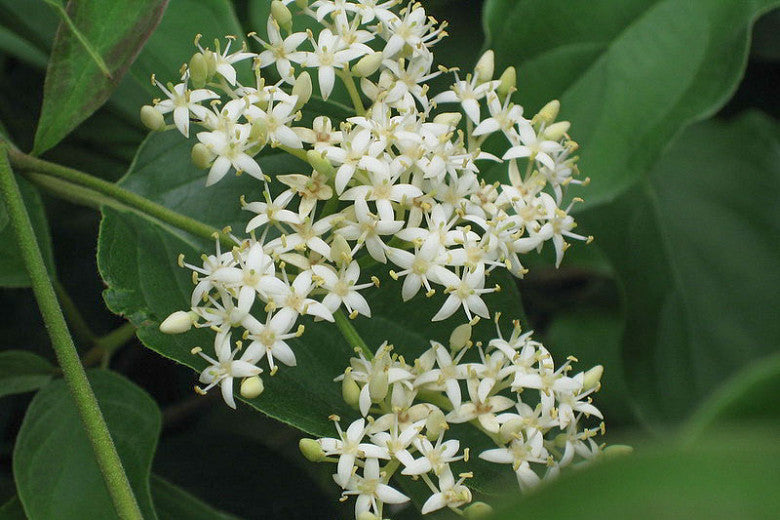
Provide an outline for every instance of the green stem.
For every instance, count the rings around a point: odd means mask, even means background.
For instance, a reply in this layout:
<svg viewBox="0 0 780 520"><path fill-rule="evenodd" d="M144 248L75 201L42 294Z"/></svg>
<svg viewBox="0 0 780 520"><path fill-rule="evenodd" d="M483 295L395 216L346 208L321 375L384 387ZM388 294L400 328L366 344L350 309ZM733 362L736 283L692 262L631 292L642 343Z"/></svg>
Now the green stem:
<svg viewBox="0 0 780 520"><path fill-rule="evenodd" d="M66 10L60 2L62 0L43 0L48 4L54 8L68 27L72 33L81 44L104 75L108 78L112 78L112 73L100 55L92 46L83 34L80 32L71 19Z"/></svg>
<svg viewBox="0 0 780 520"><path fill-rule="evenodd" d="M136 327L131 322L127 322L119 327L111 331L105 335L95 339L93 343L93 347L84 357L84 365L88 366L99 363L103 369L107 366L113 353L120 347L124 345L135 336Z"/></svg>
<svg viewBox="0 0 780 520"><path fill-rule="evenodd" d="M336 325L344 338L353 349L363 351L368 360L373 358L373 353L353 326L350 320L340 308L337 311L333 313Z"/></svg>
<svg viewBox="0 0 780 520"><path fill-rule="evenodd" d="M224 233L209 225L169 209L146 198L112 183L74 169L36 158L15 150L8 150L9 157L13 166L24 172L32 172L52 177L67 183L57 183L53 190L61 194L68 191L68 185L74 188L73 198L77 201L81 199L96 199L89 194L98 194L114 200L125 206L157 219L168 224L197 236L205 238L213 238L216 232L222 243L230 247L234 245L233 241ZM32 175L29 180L40 183L37 175Z"/></svg>
<svg viewBox="0 0 780 520"><path fill-rule="evenodd" d="M289 147L284 145L279 144L275 146L281 150L287 153L296 157L304 162L309 163L309 160L307 155L307 151L304 149L298 149Z"/></svg>
<svg viewBox="0 0 780 520"><path fill-rule="evenodd" d="M347 90L354 107L357 115L361 116L365 114L365 109L360 94L357 89L352 76L348 69L338 70L338 75L342 80Z"/></svg>
<svg viewBox="0 0 780 520"><path fill-rule="evenodd" d="M5 147L0 148L0 192L5 203L11 226L17 239L19 249L30 278L32 287L66 382L75 401L80 416L118 515L122 519L142 520L142 516L112 439L69 332L53 286L50 280L26 209L17 184L8 162Z"/></svg>
<svg viewBox="0 0 780 520"><path fill-rule="evenodd" d="M81 313L61 283L57 279L53 280L54 289L68 324L78 340L88 345L93 345L96 339L94 334L86 322Z"/></svg>

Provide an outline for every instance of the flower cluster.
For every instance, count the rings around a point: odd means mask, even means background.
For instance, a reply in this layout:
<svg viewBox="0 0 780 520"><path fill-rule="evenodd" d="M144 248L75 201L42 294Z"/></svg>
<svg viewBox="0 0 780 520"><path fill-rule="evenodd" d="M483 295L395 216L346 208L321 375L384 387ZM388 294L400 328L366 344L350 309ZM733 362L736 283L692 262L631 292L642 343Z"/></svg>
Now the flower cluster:
<svg viewBox="0 0 780 520"><path fill-rule="evenodd" d="M392 476L406 476L423 479L432 493L422 507L423 514L446 508L458 510L471 502L473 495L464 482L471 474L462 472L457 480L451 464L458 461L468 462L469 450L456 439L446 439L450 424L471 422L496 444L478 454L479 458L491 462L511 465L522 490L558 474L559 470L573 463L592 459L601 449L593 437L603 432L604 426L589 427L584 425L588 417L603 418L600 412L591 402L590 395L599 389L602 366L570 376L572 357L556 369L550 353L528 333L522 333L517 322L509 338L503 338L497 322L498 337L485 344L471 342L471 324L461 325L452 332L448 348L436 341L410 365L402 356L394 354L390 345L383 344L371 358L360 352L340 378L344 400L359 410L362 416L343 431L335 416L338 438L304 439L300 447L309 460L336 462L337 470L333 477L345 496L356 495L355 518L383 518L383 504L404 503L408 498L388 485ZM465 361L476 350L475 361Z"/></svg>

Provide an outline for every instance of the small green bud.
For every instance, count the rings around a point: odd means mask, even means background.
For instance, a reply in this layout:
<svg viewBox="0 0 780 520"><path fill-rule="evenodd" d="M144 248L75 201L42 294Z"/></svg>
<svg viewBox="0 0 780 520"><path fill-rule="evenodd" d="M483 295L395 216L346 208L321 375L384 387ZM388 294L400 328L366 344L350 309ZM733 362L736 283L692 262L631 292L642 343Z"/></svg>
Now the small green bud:
<svg viewBox="0 0 780 520"><path fill-rule="evenodd" d="M548 124L548 125L553 123L557 117L560 109L560 102L557 100L552 100L545 105L539 112L539 113L534 116L533 121L534 123L539 122L543 122Z"/></svg>
<svg viewBox="0 0 780 520"><path fill-rule="evenodd" d="M160 331L166 334L178 334L186 332L191 329L193 322L190 312L186 311L176 311L167 317L159 326Z"/></svg>
<svg viewBox="0 0 780 520"><path fill-rule="evenodd" d="M480 520L486 518L493 513L493 508L489 505L483 502L475 502L464 509L464 517L468 520Z"/></svg>
<svg viewBox="0 0 780 520"><path fill-rule="evenodd" d="M308 0L295 0L295 4L301 9L306 9L308 6Z"/></svg>
<svg viewBox="0 0 780 520"><path fill-rule="evenodd" d="M264 145L267 141L268 136L267 127L267 123L265 119L258 118L253 121L250 131L249 138L249 142L254 143L260 144Z"/></svg>
<svg viewBox="0 0 780 520"><path fill-rule="evenodd" d="M442 124L454 127L458 125L462 117L462 114L458 112L446 112L438 114L434 117L433 122L438 124Z"/></svg>
<svg viewBox="0 0 780 520"><path fill-rule="evenodd" d="M213 159L213 155L211 151L202 143L198 143L193 146L191 153L191 157L193 162L198 168L203 169L209 168Z"/></svg>
<svg viewBox="0 0 780 520"><path fill-rule="evenodd" d="M494 73L494 54L492 50L487 50L478 61L475 67L475 76L478 83L484 83L493 79L492 78Z"/></svg>
<svg viewBox="0 0 780 520"><path fill-rule="evenodd" d="M351 69L354 75L358 77L367 77L373 74L378 70L382 63L383 55L381 52L373 52L375 53L368 54L359 59Z"/></svg>
<svg viewBox="0 0 780 520"><path fill-rule="evenodd" d="M151 131L159 131L164 129L165 125L165 121L163 115L155 108L149 105L144 105L141 109L140 114L140 118L143 124Z"/></svg>
<svg viewBox="0 0 780 520"><path fill-rule="evenodd" d="M596 387L600 384L600 381L603 374L604 369L602 365L597 365L585 372L583 379L583 391L587 391Z"/></svg>
<svg viewBox="0 0 780 520"><path fill-rule="evenodd" d="M455 328L451 334L449 340L450 349L455 352L459 351L469 345L472 332L472 327L468 322Z"/></svg>
<svg viewBox="0 0 780 520"><path fill-rule="evenodd" d="M327 158L322 155L322 153L315 150L309 150L307 153L307 159L309 163L317 172L330 178L335 177L335 169Z"/></svg>
<svg viewBox="0 0 780 520"><path fill-rule="evenodd" d="M193 87L199 89L204 87L209 77L209 68L206 59L202 53L195 53L192 57L189 63L190 80Z"/></svg>
<svg viewBox="0 0 780 520"><path fill-rule="evenodd" d="M501 441L507 443L516 438L515 436L523 429L524 425L524 421L519 418L515 418L509 420L501 425L499 429L499 437Z"/></svg>
<svg viewBox="0 0 780 520"><path fill-rule="evenodd" d="M603 449L603 454L605 458L612 458L624 456L629 455L634 452L633 447L626 445L614 444L616 445L610 445Z"/></svg>
<svg viewBox="0 0 780 520"><path fill-rule="evenodd" d="M297 110L307 103L311 97L313 89L311 77L308 72L304 71L296 78L292 88L292 94L298 96L298 99L295 106Z"/></svg>
<svg viewBox="0 0 780 520"><path fill-rule="evenodd" d="M344 266L350 263L352 259L350 246L342 234L337 233L333 235L333 240L331 244L331 260L339 266Z"/></svg>
<svg viewBox="0 0 780 520"><path fill-rule="evenodd" d="M292 32L292 13L282 1L278 0L273 0L271 3L271 15L281 28L290 33Z"/></svg>
<svg viewBox="0 0 780 520"><path fill-rule="evenodd" d="M299 448L304 457L311 462L320 462L324 460L325 456L324 452L320 444L316 440L309 438L302 438L299 442Z"/></svg>
<svg viewBox="0 0 780 520"><path fill-rule="evenodd" d="M441 433L448 427L444 414L441 410L437 409L428 415L425 425L426 431L426 435L430 441L438 439Z"/></svg>
<svg viewBox="0 0 780 520"><path fill-rule="evenodd" d="M263 393L264 389L264 385L262 379L258 376L254 376L247 378L241 383L240 388L240 392L241 396L248 399L252 399L257 397Z"/></svg>
<svg viewBox="0 0 780 520"><path fill-rule="evenodd" d="M502 74L499 80L499 84L497 88L497 92L499 97L502 102L516 89L516 69L510 65Z"/></svg>
<svg viewBox="0 0 780 520"><path fill-rule="evenodd" d="M350 373L346 373L342 382L342 397L347 404L353 408L357 409L359 405L359 398L361 389Z"/></svg>
<svg viewBox="0 0 780 520"><path fill-rule="evenodd" d="M389 386L388 379L388 375L386 370L380 370L378 371L374 371L369 378L369 394L373 402L381 402L387 395Z"/></svg>
<svg viewBox="0 0 780 520"><path fill-rule="evenodd" d="M568 131L570 127L570 122L566 121L561 121L559 122L553 123L546 127L544 131L544 137L550 140L557 141L564 137L564 136Z"/></svg>

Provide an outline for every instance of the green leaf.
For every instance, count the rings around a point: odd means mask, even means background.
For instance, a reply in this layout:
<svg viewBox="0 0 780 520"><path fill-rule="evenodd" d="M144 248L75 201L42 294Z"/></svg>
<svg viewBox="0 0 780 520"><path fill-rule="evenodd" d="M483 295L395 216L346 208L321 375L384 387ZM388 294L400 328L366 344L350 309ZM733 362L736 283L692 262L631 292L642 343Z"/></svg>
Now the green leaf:
<svg viewBox="0 0 780 520"><path fill-rule="evenodd" d="M689 449L673 447L651 449L615 460L608 460L558 480L504 508L495 515L495 520L517 520L531 518L550 520L581 518L597 518L605 520L622 520L628 518L640 520L674 519L700 520L777 518L780 513L780 497L776 491L778 474L777 459L780 454L777 443L771 441L776 430L759 431L742 429L727 435L716 435Z"/></svg>
<svg viewBox="0 0 780 520"><path fill-rule="evenodd" d="M4 252L0 257L0 287L28 287L30 282L22 259L17 251L15 234L9 223L4 203L0 200L0 243L4 244ZM42 252L45 263L50 272L54 273L54 262L49 229L43 204L39 192L23 178L17 176L17 181L34 229Z"/></svg>
<svg viewBox="0 0 780 520"><path fill-rule="evenodd" d="M24 512L22 505L17 496L14 496L0 507L0 520L27 520L27 517Z"/></svg>
<svg viewBox="0 0 780 520"><path fill-rule="evenodd" d="M56 34L44 87L44 99L34 144L34 153L39 154L54 146L105 102L115 88L158 23L166 4L166 0L145 0L127 3L107 0L95 0L84 2L69 2L66 15ZM110 76L105 73L90 53L98 56L104 61Z"/></svg>
<svg viewBox="0 0 780 520"><path fill-rule="evenodd" d="M0 352L0 397L37 390L47 384L51 379L55 370L54 366L45 359L28 351L11 350Z"/></svg>
<svg viewBox="0 0 780 520"><path fill-rule="evenodd" d="M485 7L486 46L495 49L497 72L510 65L517 67L519 91L516 98L531 115L550 99L559 98L562 106L561 117L572 122L572 137L581 144L580 170L593 181L581 194L589 206L608 202L626 190L647 172L667 144L682 128L715 112L733 93L745 68L751 24L761 14L779 3L775 0L748 0L737 2L718 2L707 0L624 0L617 5L613 0L574 2L566 0L488 0Z"/></svg>
<svg viewBox="0 0 780 520"><path fill-rule="evenodd" d="M238 517L219 511L177 486L156 475L151 475L151 487L155 508L159 518L167 520L239 520Z"/></svg>
<svg viewBox="0 0 780 520"><path fill-rule="evenodd" d="M6 27L0 26L0 51L16 57L29 64L39 68L45 68L48 58L42 51L26 40Z"/></svg>
<svg viewBox="0 0 780 520"><path fill-rule="evenodd" d="M36 395L27 411L16 441L13 459L13 470L19 496L30 520L109 519L118 518L75 405L63 379L49 384ZM145 392L114 372L92 370L88 375L128 477L144 516L148 519L156 519L149 487L149 477L152 460L160 429L161 419L157 406Z"/></svg>
<svg viewBox="0 0 780 520"><path fill-rule="evenodd" d="M780 188L780 133L776 122L754 112L727 123L710 121L689 128L675 143L642 184L611 205L581 215L580 225L594 235L612 262L624 286L627 324L622 342L627 382L647 419L664 420L683 417L743 365L777 350L780 324L770 309L780 308L780 270L780 254L776 237L780 235L780 217L776 196Z"/></svg>
<svg viewBox="0 0 780 520"><path fill-rule="evenodd" d="M780 392L780 354L777 353L767 358L760 358L742 370L717 390L696 412L690 419L685 429L685 435L693 442L699 440L704 433L725 425L741 423L748 421L758 422L765 421L780 421L780 402L775 398Z"/></svg>

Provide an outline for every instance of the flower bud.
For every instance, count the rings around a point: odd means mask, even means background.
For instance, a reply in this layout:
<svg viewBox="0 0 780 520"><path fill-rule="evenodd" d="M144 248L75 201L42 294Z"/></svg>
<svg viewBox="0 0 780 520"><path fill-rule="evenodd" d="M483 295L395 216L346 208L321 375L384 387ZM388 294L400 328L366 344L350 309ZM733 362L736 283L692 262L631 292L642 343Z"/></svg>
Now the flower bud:
<svg viewBox="0 0 780 520"><path fill-rule="evenodd" d="M186 332L191 329L193 322L192 315L187 311L180 310L173 313L166 318L159 326L160 331L166 334L178 334Z"/></svg>
<svg viewBox="0 0 780 520"><path fill-rule="evenodd" d="M159 131L164 129L165 125L165 121L163 115L155 108L149 105L144 105L141 109L140 114L140 118L143 124L151 131Z"/></svg>
<svg viewBox="0 0 780 520"><path fill-rule="evenodd" d="M507 443L515 439L517 434L523 429L524 423L522 419L518 418L514 418L509 420L501 425L499 429L499 437L502 442Z"/></svg>
<svg viewBox="0 0 780 520"><path fill-rule="evenodd" d="M369 511L362 511L356 518L356 520L381 520L381 519Z"/></svg>
<svg viewBox="0 0 780 520"><path fill-rule="evenodd" d="M426 434L429 440L437 440L441 434L448 426L444 414L440 409L436 409L429 414L425 424Z"/></svg>
<svg viewBox="0 0 780 520"><path fill-rule="evenodd" d="M555 141L557 141L564 137L564 136L568 131L570 127L570 122L566 121L561 121L552 124L546 127L544 131L544 138Z"/></svg>
<svg viewBox="0 0 780 520"><path fill-rule="evenodd" d="M501 102L504 102L507 97L516 89L516 69L510 65L502 74L499 80L499 84L497 88L497 93Z"/></svg>
<svg viewBox="0 0 780 520"><path fill-rule="evenodd" d="M342 234L337 233L333 235L333 240L331 244L331 260L339 266L343 266L349 264L352 259L350 246Z"/></svg>
<svg viewBox="0 0 780 520"><path fill-rule="evenodd" d="M189 63L189 74L191 83L193 87L199 89L204 87L209 77L209 69L206 58L200 52L193 55Z"/></svg>
<svg viewBox="0 0 780 520"><path fill-rule="evenodd" d="M389 388L388 379L388 375L386 370L379 370L373 372L369 378L369 394L373 402L381 402L386 396Z"/></svg>
<svg viewBox="0 0 780 520"><path fill-rule="evenodd" d="M311 462L320 462L324 460L325 456L324 452L319 442L314 439L308 438L302 438L299 442L299 448L304 457Z"/></svg>
<svg viewBox="0 0 780 520"><path fill-rule="evenodd" d="M240 386L240 393L242 397L249 399L253 399L259 396L264 390L264 385L262 379L258 376L253 376L243 380Z"/></svg>
<svg viewBox="0 0 780 520"><path fill-rule="evenodd" d="M373 52L375 53L368 54L359 59L351 69L354 75L358 77L367 77L373 74L378 70L382 63L383 57L383 53L379 52Z"/></svg>
<svg viewBox="0 0 780 520"><path fill-rule="evenodd" d="M610 445L603 449L603 454L605 458L612 458L624 456L629 455L634 452L633 447L626 445L614 444L616 445Z"/></svg>
<svg viewBox="0 0 780 520"><path fill-rule="evenodd" d="M309 150L307 153L307 159L309 163L315 170L321 174L331 178L335 175L335 169L327 158L323 156L322 152L319 152L315 150Z"/></svg>
<svg viewBox="0 0 780 520"><path fill-rule="evenodd" d="M449 341L450 349L454 352L460 351L469 344L472 332L472 326L468 323L460 325L453 330L450 336Z"/></svg>
<svg viewBox="0 0 780 520"><path fill-rule="evenodd" d="M290 33L292 32L292 15L290 11L281 0L273 0L271 3L271 15L281 28Z"/></svg>
<svg viewBox="0 0 780 520"><path fill-rule="evenodd" d="M494 72L494 52L491 50L487 50L478 61L475 67L475 76L478 84L492 80Z"/></svg>
<svg viewBox="0 0 780 520"><path fill-rule="evenodd" d="M597 365L585 372L583 379L583 392L594 388L598 386L604 370L602 365Z"/></svg>
<svg viewBox="0 0 780 520"><path fill-rule="evenodd" d="M295 107L297 110L307 103L311 97L313 88L311 77L308 72L304 71L296 78L292 88L292 94L298 96L298 97Z"/></svg>
<svg viewBox="0 0 780 520"><path fill-rule="evenodd" d="M308 0L295 0L295 4L302 10L307 8L309 3Z"/></svg>
<svg viewBox="0 0 780 520"><path fill-rule="evenodd" d="M268 138L267 123L264 119L258 118L253 121L251 127L249 136L249 140L251 143L255 143L263 145L265 144Z"/></svg>
<svg viewBox="0 0 780 520"><path fill-rule="evenodd" d="M198 143L193 146L191 153L191 158L196 167L203 169L209 168L211 164L213 157L212 153L207 146L202 143Z"/></svg>
<svg viewBox="0 0 780 520"><path fill-rule="evenodd" d="M464 517L468 520L480 520L488 517L493 512L493 508L489 505L483 502L476 502L464 509Z"/></svg>
<svg viewBox="0 0 780 520"><path fill-rule="evenodd" d="M543 122L549 124L553 123L557 117L560 109L560 102L557 100L552 100L545 105L539 112L539 113L534 116L533 121L534 123L539 122Z"/></svg>
<svg viewBox="0 0 780 520"><path fill-rule="evenodd" d="M345 402L346 403L353 408L358 409L359 405L359 398L361 389L350 373L346 373L342 381L342 397Z"/></svg>
<svg viewBox="0 0 780 520"><path fill-rule="evenodd" d="M462 114L458 112L444 112L446 113L441 113L435 116L433 120L434 123L441 124L454 127L458 125L462 117Z"/></svg>

